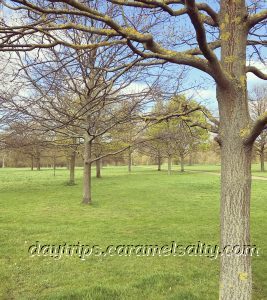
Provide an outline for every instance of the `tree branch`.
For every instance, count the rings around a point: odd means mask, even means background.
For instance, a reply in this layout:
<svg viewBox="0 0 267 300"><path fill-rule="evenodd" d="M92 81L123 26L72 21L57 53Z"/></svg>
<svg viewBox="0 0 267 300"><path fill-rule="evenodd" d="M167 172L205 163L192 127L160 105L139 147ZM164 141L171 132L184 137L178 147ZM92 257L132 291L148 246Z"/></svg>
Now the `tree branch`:
<svg viewBox="0 0 267 300"><path fill-rule="evenodd" d="M248 145L252 145L257 138L261 133L263 130L267 130L267 112L265 112L258 118L254 124L253 128L251 130L249 135L245 140L245 144Z"/></svg>
<svg viewBox="0 0 267 300"><path fill-rule="evenodd" d="M257 68L253 66L247 66L246 69L247 74L249 72L250 72L257 76L258 77L264 80L267 80L267 74L264 73Z"/></svg>
<svg viewBox="0 0 267 300"><path fill-rule="evenodd" d="M249 17L248 22L249 28L251 28L256 25L260 22L266 19L267 19L267 9L266 9L262 11Z"/></svg>

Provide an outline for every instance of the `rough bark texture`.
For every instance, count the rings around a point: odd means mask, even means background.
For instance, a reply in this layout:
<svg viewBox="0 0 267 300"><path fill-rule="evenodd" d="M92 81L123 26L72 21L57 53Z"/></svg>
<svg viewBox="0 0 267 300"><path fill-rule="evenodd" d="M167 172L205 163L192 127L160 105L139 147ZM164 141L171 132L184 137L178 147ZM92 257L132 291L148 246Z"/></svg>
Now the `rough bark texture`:
<svg viewBox="0 0 267 300"><path fill-rule="evenodd" d="M91 153L92 143L87 135L86 134L84 145L84 164L83 183L83 199L82 203L87 204L91 204L92 201L91 196L91 165L92 167L91 158Z"/></svg>
<svg viewBox="0 0 267 300"><path fill-rule="evenodd" d="M75 183L75 167L76 155L76 151L72 151L70 158L69 168L70 174L69 184L72 185L76 184Z"/></svg>
<svg viewBox="0 0 267 300"><path fill-rule="evenodd" d="M250 120L248 108L246 73L246 51L247 29L244 25L247 12L244 0L238 1L225 0L227 1L221 1L221 11L220 22L222 45L221 51L222 63L223 68L231 76L228 87L217 85L217 97L219 105L220 120L219 137L221 141L221 241L221 247L228 245L250 245L250 204L251 182L251 162L252 146L245 145L244 140L250 124ZM220 300L247 300L251 299L252 282L251 271L251 257L234 255L229 256L221 255L220 282Z"/></svg>
<svg viewBox="0 0 267 300"><path fill-rule="evenodd" d="M168 175L171 175L171 170L172 160L171 156L168 156Z"/></svg>
<svg viewBox="0 0 267 300"><path fill-rule="evenodd" d="M97 160L96 163L96 176L97 178L101 178L101 160Z"/></svg>

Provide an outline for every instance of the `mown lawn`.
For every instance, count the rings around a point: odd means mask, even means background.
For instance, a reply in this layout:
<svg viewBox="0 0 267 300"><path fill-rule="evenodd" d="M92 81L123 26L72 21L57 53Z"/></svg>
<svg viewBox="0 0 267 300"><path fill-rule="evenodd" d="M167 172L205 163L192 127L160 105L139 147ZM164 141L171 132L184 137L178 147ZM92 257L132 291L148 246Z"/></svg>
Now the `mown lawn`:
<svg viewBox="0 0 267 300"><path fill-rule="evenodd" d="M168 299L172 300L207 299L218 299L218 286L219 260L212 260L206 257L158 257L88 257L85 261L76 257L64 257L59 260L49 257L29 257L28 248L37 241L43 244L75 244L79 241L84 244L106 246L110 244L164 244L176 241L181 244L193 244L199 241L214 244L219 242L219 177L201 173L186 172L182 174L175 172L169 177L165 171L159 172L151 167L134 167L132 174L127 174L127 167L105 167L103 171L103 178L93 180L93 206L81 206L81 170L77 171L77 185L73 186L66 185L68 170L58 169L54 178L52 170L32 171L24 169L0 169L1 248L0 299L90 299L94 300L117 299ZM254 299L266 299L267 291L267 258L266 254L267 202L267 181L254 180L253 185L251 217L252 221L252 240L260 249L260 256L253 258L254 289Z"/></svg>

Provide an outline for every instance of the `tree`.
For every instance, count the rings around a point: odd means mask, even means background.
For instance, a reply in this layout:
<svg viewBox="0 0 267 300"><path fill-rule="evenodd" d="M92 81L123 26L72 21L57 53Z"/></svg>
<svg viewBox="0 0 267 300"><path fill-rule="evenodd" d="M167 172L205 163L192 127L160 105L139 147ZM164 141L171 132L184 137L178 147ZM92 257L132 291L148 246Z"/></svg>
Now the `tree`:
<svg viewBox="0 0 267 300"><path fill-rule="evenodd" d="M20 50L30 50L37 47L53 47L60 44L64 44L74 48L82 47L89 48L121 43L129 46L133 52L153 63L161 63L168 62L190 66L202 71L215 79L220 120L218 124L219 132L217 139L221 147L221 247L228 245L250 245L250 205L251 183L251 157L253 144L264 128L267 122L266 112L253 122L249 114L248 103L246 73L251 72L263 79L267 79L266 75L254 66L246 66L246 55L248 46L252 46L258 50L253 53L259 54L258 46L266 44L261 28L266 24L267 10L260 10L260 1L250 1L247 6L245 0L234 1L230 0L221 0L218 7L213 7L205 3L198 3L193 0L176 0L156 1L140 0L136 1L116 0L108 0L106 5L96 8L93 1L86 1L82 2L74 0L50 1L40 1L14 0L8 2L29 12L35 17L26 20L26 25L1 26L1 51ZM220 280L220 299L250 299L252 288L251 259L249 256L223 255L221 259ZM85 31L106 36L107 40L98 44L73 45L55 33L59 30L68 30ZM192 27L192 34L179 36L160 35L158 30L161 24L162 16L168 17L167 22L174 18L190 20ZM82 26L77 23L70 23L68 19L63 18L68 15L81 15L106 25L106 28ZM149 13L149 20L154 20L153 25L137 23L138 16L143 13ZM111 10L121 12L113 18L110 13ZM38 38L27 39L26 37L35 33ZM216 55L215 49L220 49L220 56ZM187 45L194 45L189 48L185 49ZM43 39L40 44L40 35Z"/></svg>
<svg viewBox="0 0 267 300"><path fill-rule="evenodd" d="M251 97L250 105L252 117L255 121L256 120L267 111L267 89L264 87L259 87L255 88ZM255 142L255 147L256 151L260 158L261 172L265 172L265 157L267 141L267 133L266 126L265 128L261 133Z"/></svg>
<svg viewBox="0 0 267 300"><path fill-rule="evenodd" d="M207 141L209 137L207 130L196 125L208 126L205 118L201 112L195 111L189 115L178 118L163 119L163 120L152 125L148 128L147 133L151 140L147 144L150 150L154 150L158 159L158 169L160 169L161 159L163 157L167 158L168 162L168 174L171 174L172 159L178 156L180 160L181 172L184 172L185 157L194 149L195 150ZM185 95L174 95L170 100L164 101L158 101L153 108L153 113L169 115L178 111L183 111L189 107L195 107L198 105L195 101L186 99ZM203 106L202 109L208 112Z"/></svg>

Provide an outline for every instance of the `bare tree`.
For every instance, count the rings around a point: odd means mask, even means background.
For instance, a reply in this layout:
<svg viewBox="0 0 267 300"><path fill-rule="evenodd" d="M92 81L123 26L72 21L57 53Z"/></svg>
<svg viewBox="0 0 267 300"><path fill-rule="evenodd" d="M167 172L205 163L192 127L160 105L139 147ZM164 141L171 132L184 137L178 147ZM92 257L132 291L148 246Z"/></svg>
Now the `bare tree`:
<svg viewBox="0 0 267 300"><path fill-rule="evenodd" d="M100 7L95 7L95 1L78 1L74 0L50 1L43 1L13 0L6 4L11 10L13 6L29 12L30 19L25 19L24 24L14 25L3 23L0 29L1 51L20 50L25 51L40 47L52 47L56 45L63 44L73 48L93 48L107 45L126 44L131 48L133 52L150 61L165 62L190 66L202 71L212 77L216 83L217 95L220 116L218 141L221 147L222 168L221 173L221 246L232 245L250 245L250 205L251 183L251 157L253 144L264 128L267 122L266 112L255 121L250 118L248 105L246 73L251 72L263 79L267 79L266 75L258 68L253 65L247 66L247 54L254 59L260 55L260 47L267 44L262 28L266 25L267 10L261 10L262 1L241 1L223 0L211 6L206 2L198 3L194 0L175 0L157 1L140 0L136 1L116 0L108 0ZM221 259L220 286L220 299L251 299L252 285L251 260L250 256L224 255ZM93 44L73 45L59 35L60 30L86 31L108 37L104 42ZM81 15L106 25L106 28L83 26L77 23L72 23L64 16ZM182 33L175 31L176 18L183 20L189 20L192 24L188 32ZM169 25L168 30L160 34L163 17ZM147 19L152 21L140 23L138 19L141 14L146 14ZM110 11L118 11L117 16L112 15ZM220 52L220 56L216 55L216 48ZM152 22L154 26L149 26ZM31 35L31 39L26 38Z"/></svg>
<svg viewBox="0 0 267 300"><path fill-rule="evenodd" d="M267 112L267 88L264 86L260 87L258 87L254 88L253 92L250 98L251 99L250 104L251 111L253 120L256 120L265 113ZM264 129L261 133L256 140L254 145L257 153L259 155L260 159L261 172L265 172L265 157L267 141L267 127L266 125Z"/></svg>

